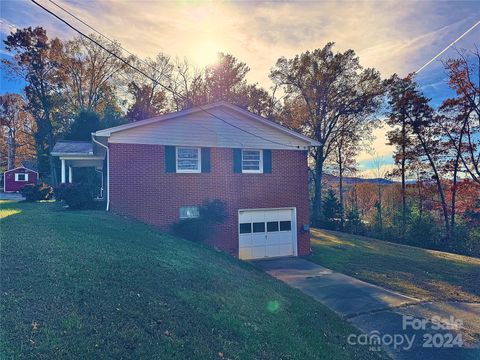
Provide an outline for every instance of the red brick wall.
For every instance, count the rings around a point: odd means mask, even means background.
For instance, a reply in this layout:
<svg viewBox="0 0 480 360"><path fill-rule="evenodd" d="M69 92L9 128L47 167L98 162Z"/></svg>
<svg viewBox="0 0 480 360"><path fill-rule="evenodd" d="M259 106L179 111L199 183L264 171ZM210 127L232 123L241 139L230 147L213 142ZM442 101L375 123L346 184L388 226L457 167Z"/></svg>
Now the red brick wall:
<svg viewBox="0 0 480 360"><path fill-rule="evenodd" d="M302 151L272 150L272 174L239 174L233 172L233 151L229 148L211 148L211 172L197 174L165 173L165 146L155 145L125 144L109 144L110 154L110 207L113 212L132 217L166 230L171 223L178 221L180 206L199 205L206 199L221 199L227 204L228 218L224 224L219 225L216 235L208 242L238 257L238 209L297 207L297 225L298 251L299 255L307 255L310 250L310 234L302 231L303 225L309 223L308 191L307 182L308 173L306 153Z"/></svg>

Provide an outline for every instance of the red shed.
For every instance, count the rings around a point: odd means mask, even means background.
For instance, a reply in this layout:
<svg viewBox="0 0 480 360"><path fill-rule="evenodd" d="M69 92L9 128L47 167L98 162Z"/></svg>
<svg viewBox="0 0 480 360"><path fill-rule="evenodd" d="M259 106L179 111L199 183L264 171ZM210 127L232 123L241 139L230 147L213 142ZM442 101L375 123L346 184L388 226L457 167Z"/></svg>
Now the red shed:
<svg viewBox="0 0 480 360"><path fill-rule="evenodd" d="M29 184L35 184L38 179L38 172L27 168L22 166L4 172L4 192L18 192L24 185Z"/></svg>

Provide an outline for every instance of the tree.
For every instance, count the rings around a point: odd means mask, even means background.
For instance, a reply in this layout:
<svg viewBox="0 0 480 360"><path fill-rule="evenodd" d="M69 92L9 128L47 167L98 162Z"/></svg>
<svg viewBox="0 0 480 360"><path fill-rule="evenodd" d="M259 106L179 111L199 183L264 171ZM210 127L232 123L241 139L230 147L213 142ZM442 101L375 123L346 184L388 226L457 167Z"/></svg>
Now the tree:
<svg viewBox="0 0 480 360"><path fill-rule="evenodd" d="M127 111L127 118L131 121L138 121L156 116L162 113L166 106L167 100L166 95L164 91L155 92L153 87L150 85L144 85L140 86L133 82L129 86L129 91L133 96L134 102Z"/></svg>
<svg viewBox="0 0 480 360"><path fill-rule="evenodd" d="M373 69L364 69L352 49L342 53L333 53L334 43L328 43L324 48L300 54L291 59L280 58L269 75L276 86L282 87L286 95L284 106L296 106L295 112L302 115L295 117L294 122L289 125L320 142L320 146L311 151L311 155L314 161L314 183L313 218L314 222L319 222L322 212L322 179L324 163L334 148L333 144L340 134L353 123L370 121L379 107L383 89L379 73Z"/></svg>
<svg viewBox="0 0 480 360"><path fill-rule="evenodd" d="M156 116L168 111L171 107L169 102L171 94L168 94L164 87L169 87L172 80L172 76L173 66L169 57L160 52L155 59L147 58L144 62L137 61L135 65L150 77L148 78L132 70L127 70L131 80L128 85L128 93L133 97L133 101L127 112L127 118L131 121L138 121Z"/></svg>
<svg viewBox="0 0 480 360"><path fill-rule="evenodd" d="M33 136L35 129L34 121L30 114L26 110L26 103L19 94L6 94L0 96L0 125L2 128L2 144L4 144L0 150L7 160L6 164L2 163L1 166L6 166L7 169L12 169L20 164L22 160L26 160L34 156L35 150L35 144Z"/></svg>
<svg viewBox="0 0 480 360"><path fill-rule="evenodd" d="M91 141L91 134L96 131L100 129L100 119L97 113L90 111L83 110L79 113L72 124L69 132L66 137L66 138L70 140L81 141Z"/></svg>
<svg viewBox="0 0 480 360"><path fill-rule="evenodd" d="M248 66L230 54L219 53L216 63L206 67L204 71L191 68L187 61L180 62L177 60L172 80L172 87L176 93L174 96L174 101L178 110L204 104L223 100L246 109L260 116L269 117L273 114L272 103L272 99L268 92L256 84L248 84L246 80L246 75L250 70Z"/></svg>
<svg viewBox="0 0 480 360"><path fill-rule="evenodd" d="M357 166L356 157L362 147L365 147L362 141L368 139L372 139L369 135L374 124L373 122L352 122L351 126L343 128L333 142L334 151L332 151L332 161L336 169L334 172L338 175L339 183L339 199L341 207L341 212L340 216L341 220L341 227L343 230L345 219L344 183L343 183L345 174L349 172L355 172Z"/></svg>
<svg viewBox="0 0 480 360"><path fill-rule="evenodd" d="M394 159L395 163L398 167L398 172L394 170L393 175L400 174L401 180L402 210L402 219L403 231L406 231L407 215L407 205L406 182L406 178L409 165L414 164L415 156L413 145L411 128L407 126L407 118L405 106L405 94L407 93L409 84L405 82L399 81L398 76L394 75L384 83L391 95L389 101L389 108L386 123L393 128L387 132L388 145L395 145Z"/></svg>
<svg viewBox="0 0 480 360"><path fill-rule="evenodd" d="M45 30L40 27L19 29L10 34L4 42L6 50L13 53L14 61L6 60L1 61L18 76L22 76L27 83L25 90L29 110L35 119L36 125L35 139L38 165L41 177L50 176L52 183L56 183L56 173L53 158L49 156L55 142L55 129L56 125L55 110L56 106L61 103L60 92L61 83L58 82L59 64L57 60L62 49L62 45L59 39L49 40Z"/></svg>
<svg viewBox="0 0 480 360"><path fill-rule="evenodd" d="M176 58L172 74L171 85L170 87L173 91L172 96L175 110L178 111L198 105L206 104L208 102L207 97L208 94L203 76L203 72L198 69L192 67L190 63L185 59L182 61Z"/></svg>
<svg viewBox="0 0 480 360"><path fill-rule="evenodd" d="M322 201L323 203L323 209L322 207L324 221L322 225L330 229L335 229L336 225L337 224L341 214L341 206L337 198L333 189L329 189L326 195Z"/></svg>
<svg viewBox="0 0 480 360"><path fill-rule="evenodd" d="M457 96L446 100L441 106L441 110L452 112L456 112L456 119L455 123L460 125L445 132L452 142L465 169L474 181L480 184L480 149L478 139L480 135L480 52L477 47L476 51L468 55L467 51L458 51L458 58L447 60L444 64L446 70L449 76L449 86L455 91ZM452 135L456 135L457 139L453 139ZM444 130L449 128L444 126Z"/></svg>
<svg viewBox="0 0 480 360"><path fill-rule="evenodd" d="M429 104L429 99L424 96L418 89L416 84L411 77L401 79L395 76L391 80L391 85L388 92L390 106L398 113L404 114L405 118L406 126L413 135L415 156L425 159L430 166L432 173L432 179L436 184L447 237L450 235L450 225L445 193L442 181L441 167L445 149L438 117L433 109ZM396 91L399 87L403 91Z"/></svg>
<svg viewBox="0 0 480 360"><path fill-rule="evenodd" d="M72 40L65 42L57 59L59 66L58 81L61 81L62 89L62 94L69 103L69 106L72 113L78 113L82 111L98 111L98 108L101 103L109 100L114 77L120 72L124 70L126 65L120 61L113 55L107 52L94 43L82 37L77 37ZM99 37L92 34L90 36L107 48L114 54L121 55L120 45L116 43L106 42Z"/></svg>
<svg viewBox="0 0 480 360"><path fill-rule="evenodd" d="M238 101L242 90L246 85L245 75L251 70L248 66L230 54L219 53L216 63L210 66L207 66L205 70L205 82L208 93L209 101L216 101L223 100L234 103Z"/></svg>

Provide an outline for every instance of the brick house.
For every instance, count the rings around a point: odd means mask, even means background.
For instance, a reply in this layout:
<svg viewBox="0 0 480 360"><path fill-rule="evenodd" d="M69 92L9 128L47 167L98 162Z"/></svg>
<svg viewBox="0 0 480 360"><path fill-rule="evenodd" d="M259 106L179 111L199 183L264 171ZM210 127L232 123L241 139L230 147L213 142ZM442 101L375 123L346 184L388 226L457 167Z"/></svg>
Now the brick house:
<svg viewBox="0 0 480 360"><path fill-rule="evenodd" d="M89 163L96 160L95 167L104 170L107 206L110 211L131 217L165 230L180 219L198 216L199 205L206 199L219 199L226 203L228 219L218 226L208 243L243 259L284 256L307 255L310 250L307 152L310 146L319 146L317 142L268 120L226 102L218 102L207 105L98 131L92 135L92 144L81 160L78 153L73 157L65 153L55 153L62 161L62 180L66 181L65 168L69 165L70 180L74 164Z"/></svg>

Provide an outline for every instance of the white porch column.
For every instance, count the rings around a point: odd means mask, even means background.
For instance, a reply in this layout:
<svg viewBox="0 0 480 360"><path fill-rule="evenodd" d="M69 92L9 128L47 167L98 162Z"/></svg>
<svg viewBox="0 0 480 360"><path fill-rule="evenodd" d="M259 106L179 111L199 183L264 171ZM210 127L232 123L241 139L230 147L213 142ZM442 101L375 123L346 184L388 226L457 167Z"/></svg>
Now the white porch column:
<svg viewBox="0 0 480 360"><path fill-rule="evenodd" d="M66 175L65 160L63 159L61 159L61 183L65 183L66 181Z"/></svg>
<svg viewBox="0 0 480 360"><path fill-rule="evenodd" d="M73 181L73 175L72 166L69 166L69 183L72 183Z"/></svg>

